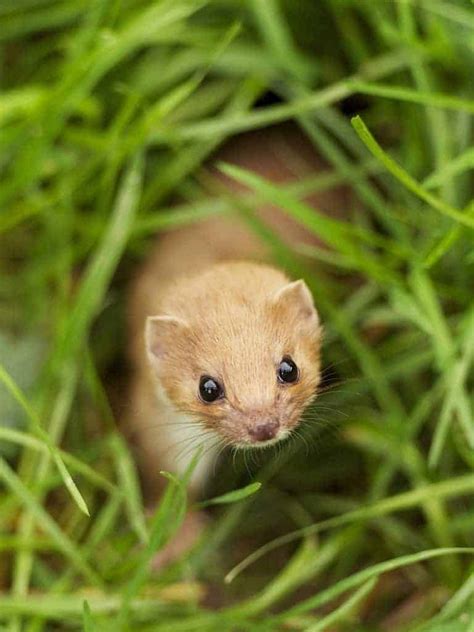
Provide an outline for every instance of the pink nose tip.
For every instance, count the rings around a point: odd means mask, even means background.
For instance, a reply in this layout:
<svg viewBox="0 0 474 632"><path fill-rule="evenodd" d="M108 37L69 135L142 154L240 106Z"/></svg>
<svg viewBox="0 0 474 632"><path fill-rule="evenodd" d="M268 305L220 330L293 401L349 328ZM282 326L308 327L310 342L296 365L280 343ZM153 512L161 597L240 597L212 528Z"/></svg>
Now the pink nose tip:
<svg viewBox="0 0 474 632"><path fill-rule="evenodd" d="M254 427L249 428L249 433L252 438L256 441L266 441L272 439L276 436L279 426L278 422L274 421L270 421L258 425Z"/></svg>

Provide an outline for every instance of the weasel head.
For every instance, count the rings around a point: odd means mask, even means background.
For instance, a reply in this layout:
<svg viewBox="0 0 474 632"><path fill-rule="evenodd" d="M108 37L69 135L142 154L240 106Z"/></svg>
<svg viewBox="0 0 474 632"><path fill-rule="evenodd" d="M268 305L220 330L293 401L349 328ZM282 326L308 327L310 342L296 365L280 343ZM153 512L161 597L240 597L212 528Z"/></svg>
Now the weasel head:
<svg viewBox="0 0 474 632"><path fill-rule="evenodd" d="M167 397L175 408L198 419L205 427L213 430L229 445L236 447L264 447L285 438L299 423L302 413L314 397L320 380L320 349L321 329L310 291L302 280L290 282L280 272L279 285L260 283L256 292L245 286L239 289L220 286L215 292L201 291L193 304L190 296L186 310L180 309L180 316L172 314L148 317L146 329L146 348L151 367Z"/></svg>

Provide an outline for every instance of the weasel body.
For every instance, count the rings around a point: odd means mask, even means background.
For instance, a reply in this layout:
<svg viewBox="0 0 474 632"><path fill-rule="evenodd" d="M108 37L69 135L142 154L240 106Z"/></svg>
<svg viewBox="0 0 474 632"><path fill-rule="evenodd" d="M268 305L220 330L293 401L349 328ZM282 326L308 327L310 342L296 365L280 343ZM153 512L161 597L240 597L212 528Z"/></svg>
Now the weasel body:
<svg viewBox="0 0 474 632"><path fill-rule="evenodd" d="M197 493L209 474L215 454L220 446L261 447L283 439L298 425L302 413L314 397L320 378L320 324L311 294L303 281L292 281L281 271L263 263L268 257L264 246L257 237L236 219L220 216L172 231L160 239L135 281L130 302L131 357L133 366L128 420L129 430L134 437L148 495L156 495L160 470L184 470L195 447L202 445L205 450L191 483ZM252 139L233 151L234 162L254 168L275 181L291 180L293 173L284 172L275 140L270 134L265 145ZM308 235L275 208L262 207L262 217L289 243L308 241ZM324 194L317 201L330 212L341 205L341 195ZM306 163L306 172L313 173L322 166L316 157ZM283 155L288 156L288 147L283 146Z"/></svg>
<svg viewBox="0 0 474 632"><path fill-rule="evenodd" d="M146 335L137 335L134 352L136 366L132 396L134 423L140 425L141 447L147 454L148 470L185 468L192 448L202 445L207 453L194 475L193 484L199 488L205 480L216 449L220 446L252 447L268 445L285 437L296 427L303 411L314 396L320 377L319 353L320 333L319 321L310 292L303 281L291 282L283 272L267 265L242 261L209 264L193 274L172 277L162 284L150 266L150 275L142 274L139 292L142 298L134 303L142 309L135 317L146 326Z"/></svg>

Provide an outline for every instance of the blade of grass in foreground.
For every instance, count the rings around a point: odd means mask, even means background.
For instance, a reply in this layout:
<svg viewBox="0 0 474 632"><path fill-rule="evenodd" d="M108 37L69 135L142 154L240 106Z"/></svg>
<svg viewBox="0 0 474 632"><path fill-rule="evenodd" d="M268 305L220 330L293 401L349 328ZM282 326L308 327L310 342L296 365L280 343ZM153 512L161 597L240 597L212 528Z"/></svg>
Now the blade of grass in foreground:
<svg viewBox="0 0 474 632"><path fill-rule="evenodd" d="M200 221L219 214L229 213L233 211L233 205L229 200L220 197L208 197L180 205L174 205L172 209L166 207L152 211L137 219L134 226L134 235L146 235ZM327 190L349 180L348 176L335 172L325 172L290 183L279 183L279 189L299 199L312 193ZM382 168L371 158L352 170L354 177L370 176ZM258 204L258 195L252 192L241 195L246 203L253 205Z"/></svg>
<svg viewBox="0 0 474 632"><path fill-rule="evenodd" d="M343 79L307 96L292 102L270 106L244 114L222 118L205 119L199 122L173 130L160 129L149 138L150 142L157 143L169 142L170 138L174 141L201 141L211 139L221 134L227 135L267 126L290 119L301 114L335 103L349 96L353 93L351 82L360 78L376 79L401 69L407 64L407 55L403 52L397 51L376 58L365 64L361 73ZM166 132L170 134L168 139Z"/></svg>
<svg viewBox="0 0 474 632"><path fill-rule="evenodd" d="M403 224L397 220L382 193L371 179L363 175L359 175L354 167L354 162L358 164L366 159L365 154L361 156L361 150L365 152L365 148L361 146L348 121L343 116L341 121L331 108L319 110L314 117L309 115L299 117L300 124L318 151L338 172L344 175L356 195L368 209L372 211L388 230L388 234L394 238L400 250L406 251L407 241ZM352 135L358 147L357 152L353 146ZM379 178L379 187L383 181Z"/></svg>
<svg viewBox="0 0 474 632"><path fill-rule="evenodd" d="M116 485L104 477L86 463L71 454L57 448L58 453L64 461L72 470L81 475L94 485L111 493L117 493L118 489ZM0 427L0 441L6 441L43 452L48 450L47 445L39 439L25 432L5 427Z"/></svg>
<svg viewBox="0 0 474 632"><path fill-rule="evenodd" d="M279 629L281 625L298 616L321 607L334 600L349 590L356 589L360 586L370 586L369 582L384 573L432 559L451 555L474 554L474 548L462 547L447 547L443 548L425 550L414 554L397 557L374 565L357 572L341 580L334 585L274 616L268 616L265 620L269 625L269 630ZM253 630L256 619L248 621L246 609L239 613L239 606L232 606L226 610L222 610L213 616L208 613L196 614L176 622L174 629L189 632L211 629L210 624L215 623L216 629L226 629L237 622L239 628ZM162 632L168 631L167 624L153 628ZM345 615L351 603L351 598L346 603L348 608L337 614ZM351 605L355 605L355 594L354 599ZM358 597L361 593L357 591Z"/></svg>
<svg viewBox="0 0 474 632"><path fill-rule="evenodd" d="M452 361L454 353L454 343L452 339L452 335L445 316L442 305L436 291L436 288L430 276L423 269L415 267L408 277L408 282L410 287L423 315L428 321L430 325L431 335L433 339L433 350L439 366L444 367L448 366Z"/></svg>
<svg viewBox="0 0 474 632"><path fill-rule="evenodd" d="M279 3L275 0L253 0L250 4L263 38L266 42L268 48L278 65L283 70L289 73L302 82L306 82L309 77L314 74L314 61L305 58L295 42L288 24L282 11Z"/></svg>
<svg viewBox="0 0 474 632"><path fill-rule="evenodd" d="M75 303L70 311L53 353L50 366L51 378L50 389L55 400L48 433L57 442L63 432L74 397L76 382L74 376L77 367L76 358L94 317L100 306L116 266L126 244L141 195L144 162L142 154L136 154L123 178L109 224L101 241L84 275ZM29 585L33 563L31 551L20 551L15 561L13 576L14 594L25 596ZM39 485L48 474L49 464L43 459L37 466L33 460L29 475L37 488L37 498L41 493ZM21 537L28 539L32 534L36 523L30 510L21 516L19 530ZM30 453L24 452L23 459L26 465L30 463ZM45 399L44 406L45 410L50 408ZM49 389L45 389L45 394L49 393ZM69 373L73 379L69 379Z"/></svg>
<svg viewBox="0 0 474 632"><path fill-rule="evenodd" d="M129 451L124 443L124 438L117 433L112 437L111 444L111 449L117 472L120 487L123 492L124 506L130 523L142 544L147 544L149 539L143 508L143 501L136 466L132 459Z"/></svg>
<svg viewBox="0 0 474 632"><path fill-rule="evenodd" d="M456 592L444 606L436 619L437 620L445 620L461 612L461 609L465 607L467 603L472 597L474 593L474 572L472 572L464 583Z"/></svg>
<svg viewBox="0 0 474 632"><path fill-rule="evenodd" d="M192 76L166 93L153 104L147 107L143 115L128 132L124 143L124 136L120 137L120 142L116 141L112 151L103 150L107 158L109 165L108 169L109 173L104 185L110 189L110 184L114 179L114 171L118 170L122 160L128 155L138 150L146 144L146 139L157 125L166 125L166 117L191 98L205 80L215 62L236 37L240 31L241 25L236 21L223 34L215 49L210 54L210 58L205 68L196 70Z"/></svg>
<svg viewBox="0 0 474 632"><path fill-rule="evenodd" d="M425 93L412 89L399 86L366 83L358 81L354 81L351 85L359 93L383 97L415 103L424 104L443 108L466 111L470 113L474 113L474 101L459 98L451 95L439 93Z"/></svg>
<svg viewBox="0 0 474 632"><path fill-rule="evenodd" d="M373 504L308 526L288 533L267 543L248 556L227 573L224 581L229 584L243 571L262 557L277 548L306 536L354 522L372 519L396 511L400 511L415 507L431 497L444 498L474 493L474 474L464 476L449 479L440 483L435 483L384 499Z"/></svg>
<svg viewBox="0 0 474 632"><path fill-rule="evenodd" d="M432 189L437 187L444 183L446 179L464 174L465 172L474 168L474 147L470 147L461 154L454 158L441 169L437 169L424 179L423 186L427 189Z"/></svg>
<svg viewBox="0 0 474 632"><path fill-rule="evenodd" d="M81 346L88 329L100 306L114 271L126 245L140 201L144 163L143 155L139 153L134 156L123 179L118 195L110 224L98 249L87 269L64 333L59 351L73 357Z"/></svg>
<svg viewBox="0 0 474 632"><path fill-rule="evenodd" d="M31 513L36 524L40 525L43 530L47 532L57 545L58 548L71 562L92 584L100 586L102 583L100 578L84 560L80 551L75 545L61 530L56 523L38 502L8 465L4 459L0 458L0 478L8 489L24 503Z"/></svg>
<svg viewBox="0 0 474 632"><path fill-rule="evenodd" d="M304 632L325 632L328 628L330 626L344 618L371 592L377 581L378 577L376 576L371 578L359 588L344 602L332 612L313 625L306 628Z"/></svg>
<svg viewBox="0 0 474 632"><path fill-rule="evenodd" d="M370 231L351 226L347 223L334 219L299 200L294 196L284 192L280 188L251 172L227 163L221 163L218 168L226 175L249 187L261 196L263 200L276 204L296 221L329 244L338 252L344 255L352 262L355 269L359 269L383 282L396 282L396 277L388 267L379 264L376 258L368 249L362 250L362 241L371 245L380 244L379 237ZM382 244L387 247L387 241Z"/></svg>
<svg viewBox="0 0 474 632"><path fill-rule="evenodd" d="M261 487L261 482L254 482L240 489L232 491L217 497L197 503L197 507L201 508L213 505L234 503L244 499L256 493Z"/></svg>
<svg viewBox="0 0 474 632"><path fill-rule="evenodd" d="M56 465L66 487L69 491L72 497L82 512L89 516L89 511L86 503L64 463L62 458L57 449L53 444L47 432L42 428L38 418L30 406L24 395L0 363L0 379L13 397L26 414L35 433L44 443L47 447L53 460Z"/></svg>
<svg viewBox="0 0 474 632"><path fill-rule="evenodd" d="M130 580L126 585L123 592L123 600L121 609L118 619L118 626L121 630L126 622L129 614L132 601L146 580L149 572L151 560L155 554L163 548L169 539L177 530L183 521L186 508L186 489L182 481L168 473L161 472L170 481L153 519L148 542L141 555Z"/></svg>
<svg viewBox="0 0 474 632"><path fill-rule="evenodd" d="M406 566L411 565L427 560L448 555L458 555L465 554L474 555L474 548L470 547L451 547L449 548L429 549L418 553L402 556L383 562L379 563L355 573L341 580L331 587L308 599L292 607L285 612L275 617L276 620L283 620L289 617L298 615L320 607L331 601L348 590L356 587L384 573Z"/></svg>
<svg viewBox="0 0 474 632"><path fill-rule="evenodd" d="M273 577L260 592L252 596L252 598L240 603L236 608L236 613L239 617L246 616L254 617L267 611L278 602L292 594L301 586L310 581L317 581L317 578L337 560L347 544L349 527L326 539L321 543L317 542L315 538L311 537L306 538L296 551L283 569Z"/></svg>
<svg viewBox="0 0 474 632"><path fill-rule="evenodd" d="M377 142L359 115L351 119L351 123L359 136L371 153L382 162L389 172L395 177L409 190L432 207L444 215L470 228L474 228L474 218L468 216L461 211L444 202L429 192L386 153Z"/></svg>
<svg viewBox="0 0 474 632"><path fill-rule="evenodd" d="M424 267L428 269L438 262L451 248L457 240L462 236L463 228L459 223L451 228L443 237L432 246L426 255L423 262ZM469 204L465 210L467 216L474 218L474 202Z"/></svg>
<svg viewBox="0 0 474 632"><path fill-rule="evenodd" d="M184 178L200 166L211 154L226 136L222 135L198 144L188 144L180 148L171 157L168 163L162 166L160 177L149 183L144 193L143 207L147 210L154 209L159 202L168 194L176 188ZM264 86L259 78L251 76L242 82L224 109L223 114L232 118L248 111L264 91Z"/></svg>
<svg viewBox="0 0 474 632"><path fill-rule="evenodd" d="M83 628L84 632L96 632L96 627L92 618L90 607L87 601L88 600L84 600L83 607Z"/></svg>
<svg viewBox="0 0 474 632"><path fill-rule="evenodd" d="M53 593L33 593L26 599L3 594L0 595L0 616L14 616L35 617L48 620L49 626L43 629L50 630L55 629L51 622L57 622L57 629L78 629L77 624L84 612L84 595L77 591L65 595ZM131 609L136 618L151 617L156 621L160 616L166 615L165 609L170 607L159 596L135 599L131 605ZM114 616L120 609L121 598L119 594L96 593L88 595L91 612L98 618L105 615ZM120 629L111 624L110 627L101 627L99 632L107 632ZM38 630L38 626L33 623L27 630L31 632ZM139 630L140 628L131 627L126 630ZM66 622L71 623L68 627Z"/></svg>
<svg viewBox="0 0 474 632"><path fill-rule="evenodd" d="M106 542L113 537L123 503L122 496L117 493L108 497L101 509L94 516L95 520L86 539L82 544L81 550L83 557L86 561L95 557L99 545ZM72 567L68 567L58 579L51 586L49 591L53 594L63 593L72 588L75 576L75 571Z"/></svg>
<svg viewBox="0 0 474 632"><path fill-rule="evenodd" d="M447 438L449 428L453 420L453 413L457 410L457 416L465 434L466 442L472 451L474 444L474 431L466 384L474 353L474 319L472 316L465 337L466 341L465 350L461 357L455 362L451 362L446 380L446 394L441 411L438 423L434 432L428 458L429 467L437 467ZM466 399L468 408L465 412L461 406Z"/></svg>

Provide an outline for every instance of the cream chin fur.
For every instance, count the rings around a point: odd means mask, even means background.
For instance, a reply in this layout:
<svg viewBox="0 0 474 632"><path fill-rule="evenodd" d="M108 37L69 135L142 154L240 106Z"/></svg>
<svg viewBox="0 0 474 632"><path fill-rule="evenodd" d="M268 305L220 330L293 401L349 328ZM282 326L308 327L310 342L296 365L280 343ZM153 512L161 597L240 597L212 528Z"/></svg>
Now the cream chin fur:
<svg viewBox="0 0 474 632"><path fill-rule="evenodd" d="M275 438L265 441L248 443L242 442L234 444L234 448L241 450L260 450L276 445L276 444L286 440L290 436L291 432L288 430L280 430Z"/></svg>
<svg viewBox="0 0 474 632"><path fill-rule="evenodd" d="M197 450L201 449L201 454L192 474L189 485L197 495L201 493L210 477L216 464L218 449L217 442L219 438L217 434L206 429L194 418L175 409L158 380L156 380L155 394L157 410L162 411L166 421L166 431L163 435L161 450L166 456L166 461L163 465L173 473L180 476L184 475L195 455Z"/></svg>

